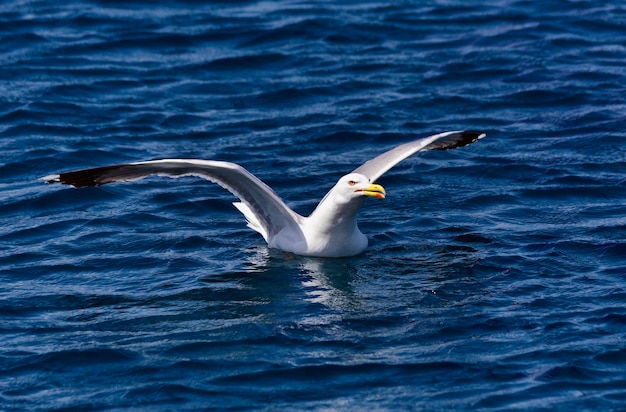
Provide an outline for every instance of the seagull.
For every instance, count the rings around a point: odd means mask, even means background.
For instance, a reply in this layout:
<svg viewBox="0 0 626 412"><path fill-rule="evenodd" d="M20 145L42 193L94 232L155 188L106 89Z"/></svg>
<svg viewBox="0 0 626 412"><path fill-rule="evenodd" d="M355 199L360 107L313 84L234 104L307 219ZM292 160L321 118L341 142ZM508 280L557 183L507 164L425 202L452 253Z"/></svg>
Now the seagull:
<svg viewBox="0 0 626 412"><path fill-rule="evenodd" d="M168 159L145 161L85 169L46 176L41 179L49 183L64 183L75 187L96 186L117 182L133 181L152 175L172 177L197 176L219 185L234 194L240 201L232 203L246 218L247 226L259 233L270 247L298 255L318 257L344 257L357 255L365 250L369 240L357 227L357 213L367 197L382 199L386 197L385 188L375 183L378 178L401 161L418 152L430 150L446 150L466 146L484 137L484 133L472 131L450 131L402 144L371 159L340 179L321 201L309 217L305 217L293 211L270 187L239 164L224 161L189 159Z"/></svg>

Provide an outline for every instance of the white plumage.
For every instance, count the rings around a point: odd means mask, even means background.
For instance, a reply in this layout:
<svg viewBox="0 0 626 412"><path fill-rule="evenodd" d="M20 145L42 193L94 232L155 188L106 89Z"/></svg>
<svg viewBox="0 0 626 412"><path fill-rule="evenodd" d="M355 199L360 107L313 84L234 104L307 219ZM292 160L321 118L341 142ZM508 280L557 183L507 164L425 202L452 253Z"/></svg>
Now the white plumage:
<svg viewBox="0 0 626 412"><path fill-rule="evenodd" d="M136 180L151 175L159 175L171 177L190 176L199 176L222 186L241 200L233 204L246 218L248 226L262 235L270 247L305 256L334 257L351 256L362 252L368 245L367 237L357 228L357 214L366 197L385 198L385 189L373 182L399 162L416 152L428 150L445 150L464 146L484 137L485 133L453 131L431 136L398 146L368 161L349 174L343 176L322 200L310 216L304 217L291 210L271 188L238 164L220 161L189 159L164 159L93 168L47 176L42 179L50 183L59 182L77 187L102 185L115 182Z"/></svg>

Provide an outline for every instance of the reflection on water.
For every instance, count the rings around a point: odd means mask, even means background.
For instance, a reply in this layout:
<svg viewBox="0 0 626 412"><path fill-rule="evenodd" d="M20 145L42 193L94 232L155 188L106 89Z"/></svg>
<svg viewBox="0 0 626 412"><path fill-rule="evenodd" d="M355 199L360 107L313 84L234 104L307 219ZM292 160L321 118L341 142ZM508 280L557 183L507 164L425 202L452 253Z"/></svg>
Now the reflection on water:
<svg viewBox="0 0 626 412"><path fill-rule="evenodd" d="M358 273L358 269L353 264L353 260L312 258L301 258L299 261L300 275L305 291L305 295L310 302L322 304L333 309L354 309L359 303L358 295L354 291L353 285Z"/></svg>
<svg viewBox="0 0 626 412"><path fill-rule="evenodd" d="M358 276L358 266L359 258L347 259L317 258L299 256L273 249L270 249L260 243L258 246L250 249L246 254L246 260L244 264L245 272L260 275L276 289L280 283L285 282L291 283L294 288L291 292L300 294L300 298L314 304L320 304L330 309L344 310L353 309L359 300L355 293L353 285ZM270 273L274 278L268 279ZM248 279L255 284L256 280Z"/></svg>
<svg viewBox="0 0 626 412"><path fill-rule="evenodd" d="M455 245L419 246L401 248L394 253L381 254L374 250L375 259L367 253L351 258L336 259L299 256L269 248L261 243L245 252L247 258L243 263L243 270L218 276L234 280L256 291L258 298L283 301L291 299L319 306L322 310L314 311L318 315L324 310L344 316L352 316L357 311L374 311L392 306L411 307L418 303L423 304L425 299L435 305L443 307L454 305L460 300L483 294L482 286L474 280L473 269L480 261L480 254L470 248L459 248Z"/></svg>

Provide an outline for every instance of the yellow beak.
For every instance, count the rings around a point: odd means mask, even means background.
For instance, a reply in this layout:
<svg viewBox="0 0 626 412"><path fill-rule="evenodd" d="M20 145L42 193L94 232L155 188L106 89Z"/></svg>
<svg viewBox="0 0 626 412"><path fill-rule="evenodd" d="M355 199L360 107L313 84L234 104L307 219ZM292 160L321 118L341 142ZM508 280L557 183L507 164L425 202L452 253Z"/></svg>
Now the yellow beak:
<svg viewBox="0 0 626 412"><path fill-rule="evenodd" d="M361 193L367 196L370 196L375 197L381 199L385 198L386 194L386 192L384 188L380 185L376 184L370 184L370 185L363 189L359 189L354 192L356 192Z"/></svg>

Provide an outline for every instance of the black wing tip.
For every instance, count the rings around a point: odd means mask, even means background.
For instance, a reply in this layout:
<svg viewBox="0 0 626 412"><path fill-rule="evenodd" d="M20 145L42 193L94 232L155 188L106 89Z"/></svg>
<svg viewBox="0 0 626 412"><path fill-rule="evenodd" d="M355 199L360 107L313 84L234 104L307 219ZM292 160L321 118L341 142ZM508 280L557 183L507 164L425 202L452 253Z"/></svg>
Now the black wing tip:
<svg viewBox="0 0 626 412"><path fill-rule="evenodd" d="M469 130L467 131L460 131L444 137L440 140L434 142L427 146L427 150L449 150L458 148L466 146L471 144L485 137L486 133L479 131L473 131Z"/></svg>
<svg viewBox="0 0 626 412"><path fill-rule="evenodd" d="M60 178L59 181L64 184L69 185L76 187L83 187L98 186L100 185L93 174L86 173L82 171L72 172L64 173L60 174Z"/></svg>
<svg viewBox="0 0 626 412"><path fill-rule="evenodd" d="M470 131L465 131L461 132L461 135L462 141L468 141L467 145L475 142L487 136L485 132L469 130Z"/></svg>
<svg viewBox="0 0 626 412"><path fill-rule="evenodd" d="M88 171L75 171L71 172L62 173L58 175L53 179L47 180L46 179L47 183L60 183L73 186L74 187L82 187L97 186L102 184L97 182L95 175L88 173Z"/></svg>
<svg viewBox="0 0 626 412"><path fill-rule="evenodd" d="M108 183L104 178L108 172L110 172L120 168L120 164L113 166L108 166L61 173L59 174L46 176L40 179L50 184L60 183L79 188L80 187L90 187L99 186Z"/></svg>

